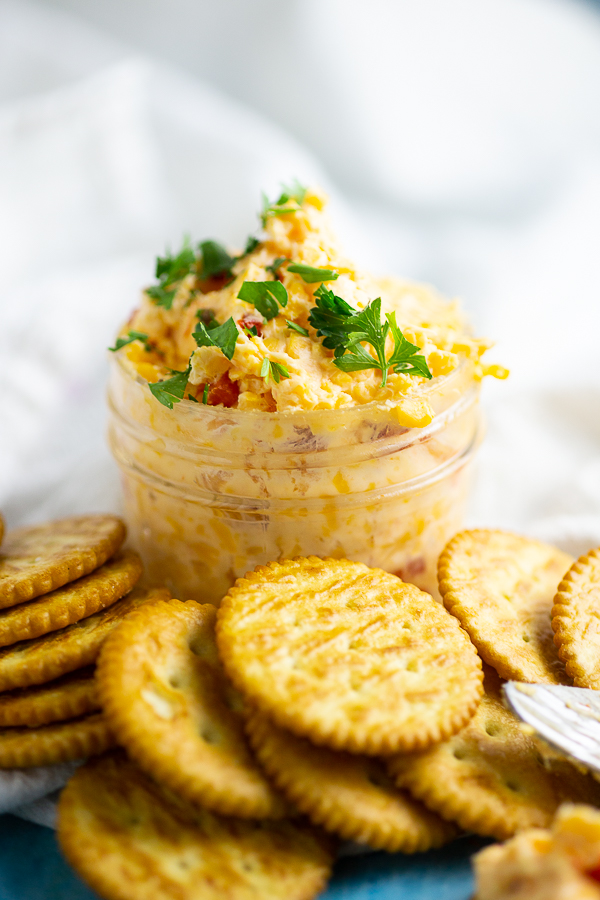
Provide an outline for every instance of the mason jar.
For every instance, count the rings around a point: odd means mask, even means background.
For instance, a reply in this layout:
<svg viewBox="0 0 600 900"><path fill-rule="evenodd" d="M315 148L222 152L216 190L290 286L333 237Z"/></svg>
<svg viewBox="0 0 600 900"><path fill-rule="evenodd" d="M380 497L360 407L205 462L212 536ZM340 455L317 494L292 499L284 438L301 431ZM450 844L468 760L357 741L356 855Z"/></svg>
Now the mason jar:
<svg viewBox="0 0 600 900"><path fill-rule="evenodd" d="M474 364L467 358L451 374L432 379L417 394L428 401L435 414L431 424L422 428L406 428L396 405L372 403L336 410L280 412L248 411L181 401L171 411L154 399L145 380L134 373L121 354L112 354L109 387L109 444L122 476L125 517L131 545L142 555L149 582L167 585L176 597L218 604L234 580L260 564L279 559L312 555L357 560L393 573L437 596L436 563L444 544L461 527L468 491L470 465L481 435L479 384Z"/></svg>

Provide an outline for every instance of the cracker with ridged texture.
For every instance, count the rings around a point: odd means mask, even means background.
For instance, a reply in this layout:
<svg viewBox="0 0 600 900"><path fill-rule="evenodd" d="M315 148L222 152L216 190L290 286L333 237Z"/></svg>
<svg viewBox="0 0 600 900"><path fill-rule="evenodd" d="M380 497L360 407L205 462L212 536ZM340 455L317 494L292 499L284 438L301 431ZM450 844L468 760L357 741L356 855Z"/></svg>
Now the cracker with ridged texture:
<svg viewBox="0 0 600 900"><path fill-rule="evenodd" d="M108 560L119 548L125 539L126 529L121 519L112 515L88 515L62 519L38 525L22 527L8 532L5 536L0 552L0 608L12 606L51 591L88 574Z"/></svg>
<svg viewBox="0 0 600 900"><path fill-rule="evenodd" d="M558 655L565 665L567 674L572 678L575 686L600 690L600 549L594 549L577 560L559 585L552 609L552 626L554 633L554 641L558 649Z"/></svg>
<svg viewBox="0 0 600 900"><path fill-rule="evenodd" d="M333 749L376 756L421 749L458 731L472 716L482 692L482 665L471 642L455 620L428 594L390 574L353 561L309 557L261 566L236 582L222 602L217 615L217 645L227 673L249 701L281 727Z"/></svg>
<svg viewBox="0 0 600 900"><path fill-rule="evenodd" d="M93 713L89 715L61 722L48 724L35 728L0 728L0 769L9 768L25 768L49 765L85 758L102 753L116 744L103 713Z"/></svg>
<svg viewBox="0 0 600 900"><path fill-rule="evenodd" d="M440 557L438 566L439 588L445 606L457 618L468 633L484 661L494 667L502 678L528 682L564 684L569 682L553 641L551 622L551 609L557 586L574 560L569 555L543 542L498 530L472 530L459 533L448 544Z"/></svg>
<svg viewBox="0 0 600 900"><path fill-rule="evenodd" d="M33 727L74 718L99 709L100 705L98 698L93 666L70 673L44 685L21 689L12 692L0 693L0 727L17 727L22 726Z"/></svg>
<svg viewBox="0 0 600 900"><path fill-rule="evenodd" d="M108 900L268 900L311 900L323 889L331 871L332 853L326 840L306 825L288 820L260 821L226 818L204 809L191 809L165 797L161 790L130 761L116 754L111 754L80 767L62 793L59 803L57 834L60 845L68 861L93 890Z"/></svg>
<svg viewBox="0 0 600 900"><path fill-rule="evenodd" d="M371 757L339 752L320 747L279 728L260 713L252 712L247 719L246 726L251 745L264 769L284 795L316 824L344 838L368 845L375 849L393 852L413 853L440 846L458 836L458 830L405 792L396 788L385 771L382 761Z"/></svg>
<svg viewBox="0 0 600 900"><path fill-rule="evenodd" d="M119 742L145 772L183 798L225 815L260 818L283 817L286 813L286 805L267 780L251 754L245 738L240 697L228 684L218 657L214 636L215 606L174 600L139 609L127 617L107 638L98 659L97 680L102 706Z"/></svg>
<svg viewBox="0 0 600 900"><path fill-rule="evenodd" d="M23 641L9 647L0 649L0 691L46 683L64 674L94 663L104 640L113 628L130 612L144 604L169 599L170 593L166 588L148 589L136 587L128 595L102 611L60 630L33 640Z"/></svg>
<svg viewBox="0 0 600 900"><path fill-rule="evenodd" d="M63 587L28 602L0 611L0 647L10 645L23 640L29 640L65 627L107 608L132 590L142 573L142 562L134 551L124 551L91 573Z"/></svg>
<svg viewBox="0 0 600 900"><path fill-rule="evenodd" d="M430 808L448 820L456 821L462 829L502 840L525 828L548 826L561 802L586 799L591 803L600 804L600 786L592 778L577 771L571 764L524 732L519 721L502 703L499 678L492 668L486 668L484 696L475 715L466 727L447 741L423 753L397 756L387 760L388 771L398 786L408 790Z"/></svg>

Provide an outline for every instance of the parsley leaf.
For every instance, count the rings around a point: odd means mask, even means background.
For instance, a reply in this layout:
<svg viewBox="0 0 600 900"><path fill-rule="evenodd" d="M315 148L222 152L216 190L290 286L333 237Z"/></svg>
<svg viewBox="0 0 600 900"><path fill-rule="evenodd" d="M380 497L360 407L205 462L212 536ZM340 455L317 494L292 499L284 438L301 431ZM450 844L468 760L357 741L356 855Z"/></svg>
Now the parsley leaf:
<svg viewBox="0 0 600 900"><path fill-rule="evenodd" d="M285 320L289 329L301 334L305 336L309 336L309 331L296 323L289 320Z"/></svg>
<svg viewBox="0 0 600 900"><path fill-rule="evenodd" d="M136 340L140 341L144 344L144 348L148 353L152 348L148 340L148 335L145 333L129 330L127 338L119 337L116 341L115 346L107 348L112 352L114 352L131 343Z"/></svg>
<svg viewBox="0 0 600 900"><path fill-rule="evenodd" d="M173 404L180 402L183 398L191 370L191 365L184 372L175 372L171 378L155 383L149 383L149 389L154 396L161 404L170 409L173 409Z"/></svg>
<svg viewBox="0 0 600 900"><path fill-rule="evenodd" d="M209 331L213 328L219 324L214 315L214 309L205 308L199 309L196 313L196 317Z"/></svg>
<svg viewBox="0 0 600 900"><path fill-rule="evenodd" d="M242 285L237 297L245 302L252 304L262 314L265 319L269 320L275 317L279 312L279 305L286 307L288 300L288 294L286 289L282 283L278 281L254 282L245 281Z"/></svg>
<svg viewBox="0 0 600 900"><path fill-rule="evenodd" d="M407 340L403 335L396 322L396 314L394 312L386 315L394 341L394 350L388 362L391 368L397 372L402 371L422 376L429 380L433 377L426 360L424 356L418 354L421 348Z"/></svg>
<svg viewBox="0 0 600 900"><path fill-rule="evenodd" d="M240 259L249 254L253 252L260 244L260 240L253 236L249 236L243 253L236 259Z"/></svg>
<svg viewBox="0 0 600 900"><path fill-rule="evenodd" d="M271 361L268 357L264 357L260 372L260 376L264 378L267 385L270 378L277 384L279 384L282 377L287 379L290 378L289 372L286 367L278 363Z"/></svg>
<svg viewBox="0 0 600 900"><path fill-rule="evenodd" d="M209 387L209 383L205 383L203 391L202 400L202 404L207 405L208 403Z"/></svg>
<svg viewBox="0 0 600 900"><path fill-rule="evenodd" d="M334 364L343 371L349 372L373 368L381 369L382 375L381 387L386 384L389 371L404 372L431 379L432 375L424 356L418 355L420 348L406 340L396 322L395 313L387 314L385 323L381 322L381 298L374 300L365 309L358 311L321 284L315 293L316 306L310 311L309 322L317 331L317 335L324 337L323 346L334 350ZM391 331L394 342L394 349L388 360L385 354L386 338ZM362 344L370 343L375 355L371 354Z"/></svg>
<svg viewBox="0 0 600 900"><path fill-rule="evenodd" d="M294 263L288 266L288 271L300 275L305 283L327 282L337 280L339 274L332 269L314 267L298 263Z"/></svg>
<svg viewBox="0 0 600 900"><path fill-rule="evenodd" d="M270 272L275 276L276 276L279 269L284 263L290 261L289 258L281 257L277 257L271 265L266 266L266 270Z"/></svg>
<svg viewBox="0 0 600 900"><path fill-rule="evenodd" d="M315 292L314 296L317 306L312 308L309 314L309 324L317 330L317 336L324 338L323 344L326 348L335 350L337 356L344 352L348 334L347 320L355 314L356 310L335 294L329 289L321 285Z"/></svg>
<svg viewBox="0 0 600 900"><path fill-rule="evenodd" d="M179 253L172 257L168 251L164 257L157 256L155 272L156 278L159 279L159 284L147 288L146 293L157 305L167 310L171 309L176 290L174 286L192 271L196 264L196 256L186 237L183 247Z"/></svg>
<svg viewBox="0 0 600 900"><path fill-rule="evenodd" d="M237 326L231 316L226 322L220 325L212 325L207 327L200 320L192 335L196 341L198 347L207 346L217 346L230 361L235 353L236 342L239 332Z"/></svg>
<svg viewBox="0 0 600 900"><path fill-rule="evenodd" d="M303 186L296 179L288 186L282 184L282 193L272 204L267 197L263 193L263 209L261 215L262 224L264 226L268 218L274 216L286 215L298 211L298 206L302 205L306 197L307 189ZM294 201L296 205L289 205L290 201Z"/></svg>
<svg viewBox="0 0 600 900"><path fill-rule="evenodd" d="M150 296L157 306L165 308L167 310L171 309L176 290L175 288L167 290L161 285L157 285L155 286L151 286L146 289L146 293Z"/></svg>
<svg viewBox="0 0 600 900"><path fill-rule="evenodd" d="M201 253L202 263L200 277L204 280L215 276L224 275L232 276L231 270L237 259L231 256L223 246L214 240L205 240L198 245Z"/></svg>

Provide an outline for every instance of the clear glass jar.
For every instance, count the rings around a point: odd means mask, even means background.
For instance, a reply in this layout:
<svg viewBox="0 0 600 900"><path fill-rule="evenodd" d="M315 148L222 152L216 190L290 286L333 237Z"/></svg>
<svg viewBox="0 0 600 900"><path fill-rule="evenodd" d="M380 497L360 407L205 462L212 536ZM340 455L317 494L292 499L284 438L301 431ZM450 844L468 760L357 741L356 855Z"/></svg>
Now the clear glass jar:
<svg viewBox="0 0 600 900"><path fill-rule="evenodd" d="M468 489L469 466L480 437L479 388L472 363L466 360L454 372L427 383L422 392L436 414L429 427L408 429L401 424L395 407L374 403L345 409L287 413L236 410L182 401L169 410L154 399L145 380L132 374L125 360L117 353L111 359L109 443L122 475L125 513L131 544L141 553L150 581L167 585L177 597L218 604L235 579L261 563L301 555L344 557L388 570L437 596L436 564L440 550L461 525Z"/></svg>

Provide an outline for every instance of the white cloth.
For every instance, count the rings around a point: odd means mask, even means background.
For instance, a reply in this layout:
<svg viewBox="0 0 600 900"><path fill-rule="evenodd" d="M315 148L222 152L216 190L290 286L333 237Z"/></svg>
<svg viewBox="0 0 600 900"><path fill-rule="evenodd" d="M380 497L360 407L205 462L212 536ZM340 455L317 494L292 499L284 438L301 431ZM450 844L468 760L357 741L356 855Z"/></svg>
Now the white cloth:
<svg viewBox="0 0 600 900"><path fill-rule="evenodd" d="M0 481L0 506L10 526L65 514L119 509L117 476L104 442L105 350L152 272L153 257L187 233L240 245L254 228L261 189L273 194L290 176L321 184L333 193L333 216L351 255L372 268L434 282L447 293L461 293L479 331L498 340L490 356L512 368L511 380L484 386L488 433L479 456L469 523L531 532L578 553L600 543L600 377L598 362L600 271L600 15L571 0L372 0L290 0L289 4L225 2L178 0L157 4L55 0L115 28L122 19L121 39L111 38L56 9L19 0L0 0ZM64 769L38 773L3 773L0 779L0 810L33 803L60 785ZM205 83L140 53L152 46L153 36L164 35L164 56L203 76ZM23 812L51 823L50 800ZM193 56L193 42L209 25L215 37ZM140 42L131 42L137 9ZM180 58L172 44L172 33L182 42ZM238 96L229 99L208 81Z"/></svg>

